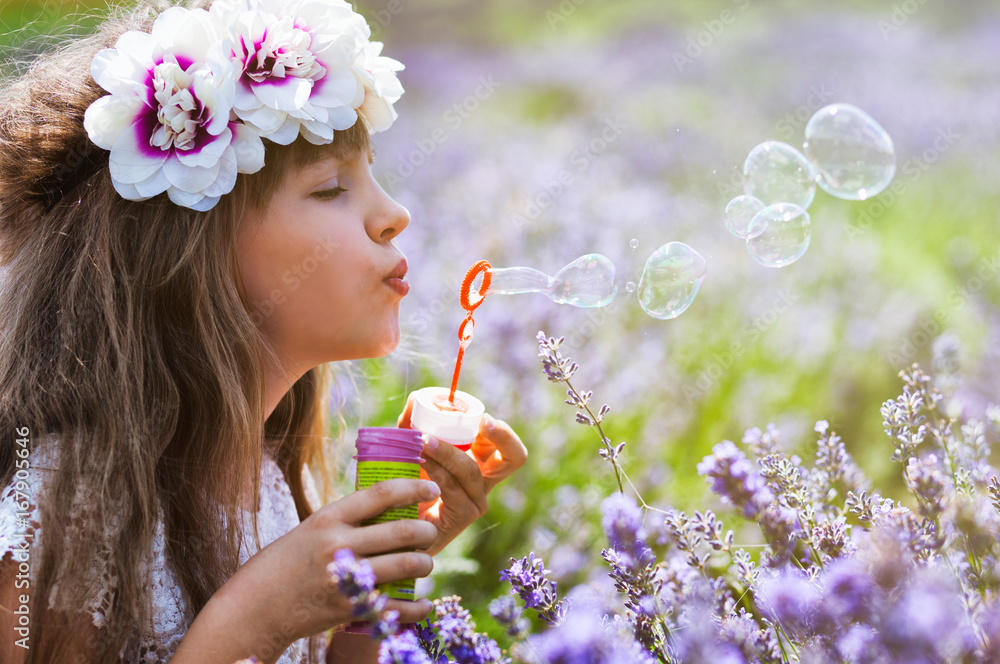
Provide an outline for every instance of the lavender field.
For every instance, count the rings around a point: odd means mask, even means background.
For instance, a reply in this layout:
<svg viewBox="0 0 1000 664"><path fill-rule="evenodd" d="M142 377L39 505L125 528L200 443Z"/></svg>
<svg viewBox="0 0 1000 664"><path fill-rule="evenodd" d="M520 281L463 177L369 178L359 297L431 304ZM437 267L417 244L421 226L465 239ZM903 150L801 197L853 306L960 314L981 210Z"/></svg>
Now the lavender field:
<svg viewBox="0 0 1000 664"><path fill-rule="evenodd" d="M378 142L377 167L387 187L410 209L414 222L399 241L410 257L413 291L401 314L407 347L387 362L367 367L364 416L391 418L410 388L448 381L461 317L456 289L468 266L483 257L498 267L527 265L552 273L580 254L599 251L618 266L619 296L607 309L583 310L554 304L541 295L493 296L481 307L461 386L481 397L492 411L516 424L532 453L529 469L499 493L484 539L550 549L572 570L579 560L572 539L590 540L570 518L610 484L591 433L572 425L558 391L539 374L533 336L540 329L567 339L563 350L584 364L577 381L614 409L608 435L629 442L626 464L649 502L690 507L703 502L706 485L695 473L695 464L722 438L739 439L748 427L776 423L789 447L812 441L814 421L828 418L863 466L879 480L891 481L878 405L898 392L897 372L916 361L930 368L934 345L949 351L947 371L959 373L955 404L978 416L997 394L998 202L1000 91L1000 14L964 3L960 12L929 3L910 13L875 4L860 10L813 9L803 3L715 3L668 10L661 3L504 5L494 3L427 6L403 3L397 15L377 3L365 8L394 54L407 64L398 124ZM898 167L894 189L865 202L842 201L820 191L812 208L813 242L801 261L777 271L755 264L723 225L724 205L739 192L741 164L752 146L771 138L799 145L811 113L831 102L847 102L865 109L885 127L897 146ZM668 241L683 241L707 257L709 274L695 304L675 321L648 318L624 287L638 278L648 254Z"/></svg>
<svg viewBox="0 0 1000 664"><path fill-rule="evenodd" d="M646 502L661 509L746 511L746 506L713 494L697 466L724 439L741 442L747 429L774 424L781 433L775 450L814 457L818 420L826 420L882 495L917 509L922 499L890 457L894 453L880 406L900 394L899 372L916 362L935 375L944 395L938 413L985 421L988 406L1000 399L1000 12L988 2L814 3L785 1L682 2L570 0L541 2L376 0L359 5L388 54L406 63L398 122L376 141L375 171L387 190L410 210L413 222L398 241L410 260L412 290L402 307L403 347L386 360L358 363L339 385L338 403L350 426L391 424L412 389L450 381L461 318L457 289L468 267L484 258L496 267L529 266L551 274L583 253L602 253L616 264L619 294L609 307L588 310L556 305L542 295L490 296L476 314L476 329L460 384L518 430L531 454L528 466L495 491L488 515L440 558L427 594L461 593L483 629L489 599L506 591L496 575L512 556L540 555L561 587L605 576L600 503L616 487L614 470L598 456L600 438L574 422L564 387L547 381L538 358L537 331L565 339L561 351L581 364L573 383L612 408L603 428L613 443L628 442L619 461ZM805 124L815 111L834 101L857 105L881 123L895 142L898 167L893 188L865 202L838 200L819 190L812 206L813 242L801 260L780 270L762 268L724 227L725 204L742 190L740 171L749 149L771 138L801 146ZM676 320L647 317L625 284L638 281L648 254L667 241L684 241L707 258L708 276L694 304ZM767 542L751 519L734 534L751 551ZM980 444L986 464L999 432L987 425ZM647 511L643 527L656 533L663 516Z"/></svg>

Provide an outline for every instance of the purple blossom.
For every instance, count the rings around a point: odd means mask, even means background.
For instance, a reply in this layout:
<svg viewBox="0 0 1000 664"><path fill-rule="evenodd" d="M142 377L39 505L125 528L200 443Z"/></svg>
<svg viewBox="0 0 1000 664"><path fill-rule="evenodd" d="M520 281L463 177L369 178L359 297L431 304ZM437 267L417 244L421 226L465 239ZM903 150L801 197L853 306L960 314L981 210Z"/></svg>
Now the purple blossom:
<svg viewBox="0 0 1000 664"><path fill-rule="evenodd" d="M493 599L489 607L490 615L502 626L506 628L507 635L517 639L523 638L528 633L530 626L529 622L522 615L522 609L509 595Z"/></svg>
<svg viewBox="0 0 1000 664"><path fill-rule="evenodd" d="M424 651L417 636L412 631L404 631L382 641L379 648L378 659L378 664L436 664Z"/></svg>
<svg viewBox="0 0 1000 664"><path fill-rule="evenodd" d="M810 633L814 627L821 602L821 594L819 588L801 572L789 567L778 572L763 582L757 595L759 605L767 618L784 626L786 630L802 635Z"/></svg>
<svg viewBox="0 0 1000 664"><path fill-rule="evenodd" d="M623 630L606 621L600 608L595 602L575 597L563 621L557 626L539 635L532 635L526 642L539 662L550 664L653 664L654 658Z"/></svg>
<svg viewBox="0 0 1000 664"><path fill-rule="evenodd" d="M935 454L930 454L922 458L912 457L908 459L904 475L909 489L919 500L920 513L924 516L932 519L936 518L944 511L949 482L945 475Z"/></svg>
<svg viewBox="0 0 1000 664"><path fill-rule="evenodd" d="M545 578L551 572L546 569L542 559L535 556L531 551L527 557L520 559L511 558L508 568L500 572L500 580L510 583L512 587L511 592L519 595L525 604L525 608L535 609L543 620L551 625L557 623L564 608L563 603L558 600L555 582Z"/></svg>
<svg viewBox="0 0 1000 664"><path fill-rule="evenodd" d="M382 614L387 601L386 597L375 589L375 575L368 560L357 560L351 550L345 548L335 552L333 561L328 565L327 569L339 590L351 603L353 616L360 621L372 621L374 629L381 630L389 628L389 623L381 622Z"/></svg>
<svg viewBox="0 0 1000 664"><path fill-rule="evenodd" d="M697 468L699 474L708 477L713 491L726 502L741 510L744 516L749 519L756 519L772 502L774 497L763 478L756 470L743 453L730 441L726 440L716 445L711 456L706 456Z"/></svg>
<svg viewBox="0 0 1000 664"><path fill-rule="evenodd" d="M620 555L626 556L631 560L633 565L643 565L652 554L641 533L643 517L642 510L633 499L617 491L604 500L601 507L602 511L602 527L612 549Z"/></svg>
<svg viewBox="0 0 1000 664"><path fill-rule="evenodd" d="M456 596L449 596L434 601L436 612L436 625L438 638L444 647L455 660L456 664L494 664L504 661L500 650L495 641L483 634L476 634L476 626L469 613L459 602L460 598Z"/></svg>

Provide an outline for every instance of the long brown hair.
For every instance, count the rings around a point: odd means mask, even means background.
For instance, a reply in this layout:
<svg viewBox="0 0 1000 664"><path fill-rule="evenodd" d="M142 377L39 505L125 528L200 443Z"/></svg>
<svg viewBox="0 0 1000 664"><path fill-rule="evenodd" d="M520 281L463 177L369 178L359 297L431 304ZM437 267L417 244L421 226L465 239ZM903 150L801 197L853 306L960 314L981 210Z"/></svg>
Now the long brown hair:
<svg viewBox="0 0 1000 664"><path fill-rule="evenodd" d="M128 29L148 30L162 6L146 2L107 21L97 33L39 58L25 75L0 90L0 261L6 269L0 285L0 488L10 482L16 469L15 429L28 426L34 443L51 438L59 446L58 466L37 502L42 527L32 549L32 642L27 662L50 663L81 647L75 627L89 624L90 616L80 611L103 580L116 579L104 626L88 649L97 662L115 661L136 625L150 625L150 587L138 574L161 516L165 527L167 556L190 609L197 613L238 567L241 541L258 535L240 532L239 506L246 486L259 486L262 449L270 441L302 519L311 512L303 491L303 464L327 472L325 402L330 371L324 365L307 372L264 421L265 369L274 352L254 322L238 270L236 233L248 212L263 209L288 168L312 161L331 149L340 155L368 149L368 134L362 122L337 135L333 146L317 147L300 140L287 148L267 142L266 168L256 175L240 175L235 189L210 212L199 213L173 205L162 195L145 202L124 201L112 188L107 153L91 144L83 128L84 111L104 93L88 74L94 55Z"/></svg>

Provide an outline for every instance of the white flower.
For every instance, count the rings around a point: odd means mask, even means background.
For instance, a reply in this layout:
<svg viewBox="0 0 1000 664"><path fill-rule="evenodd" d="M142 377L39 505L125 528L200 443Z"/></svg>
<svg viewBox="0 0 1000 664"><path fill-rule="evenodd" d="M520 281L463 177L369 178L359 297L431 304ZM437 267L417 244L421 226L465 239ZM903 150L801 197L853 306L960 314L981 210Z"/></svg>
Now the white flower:
<svg viewBox="0 0 1000 664"><path fill-rule="evenodd" d="M206 11L172 7L158 16L150 34L132 31L121 36L113 49L102 50L93 62L91 72L96 82L111 94L94 102L86 112L84 125L92 142L110 151L109 168L115 188L127 200L145 200L165 192L175 204L201 211L208 210L233 189L238 172L253 173L264 166L264 147L257 133L230 118L235 94L235 77L222 36Z"/></svg>
<svg viewBox="0 0 1000 664"><path fill-rule="evenodd" d="M380 128L387 128L395 117L391 105L403 92L394 73L403 67L393 60L377 57L382 45L369 44L370 28L345 0L218 0L210 9L221 25L226 25L233 48L231 55L239 71L236 85L235 114L263 136L279 144L289 144L301 135L314 144L331 143L335 131L349 128L357 122L359 110L366 119L375 118ZM387 95L388 102L382 102L383 90Z"/></svg>
<svg viewBox="0 0 1000 664"><path fill-rule="evenodd" d="M238 69L234 110L237 116L264 136L279 144L290 144L301 134L316 144L331 143L334 130L348 128L356 122L355 101L360 102L359 84L349 68L367 37L367 23L342 0L221 0L212 5L212 14L228 31L232 47L230 56Z"/></svg>
<svg viewBox="0 0 1000 664"><path fill-rule="evenodd" d="M398 116L392 105L402 96L403 90L395 72L403 69L403 65L396 60L380 55L383 45L377 41L365 45L354 66L354 70L365 91L364 100L357 109L372 133L387 130Z"/></svg>

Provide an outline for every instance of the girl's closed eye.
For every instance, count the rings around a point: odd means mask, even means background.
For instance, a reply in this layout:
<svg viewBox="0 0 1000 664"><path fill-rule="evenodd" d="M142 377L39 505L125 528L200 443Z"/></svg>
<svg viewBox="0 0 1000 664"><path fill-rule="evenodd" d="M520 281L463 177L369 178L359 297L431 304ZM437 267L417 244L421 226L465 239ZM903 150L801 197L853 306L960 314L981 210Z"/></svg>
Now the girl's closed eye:
<svg viewBox="0 0 1000 664"><path fill-rule="evenodd" d="M317 199L323 201L332 200L347 192L345 188L338 186L334 186L334 187L318 191L313 193L312 196Z"/></svg>

